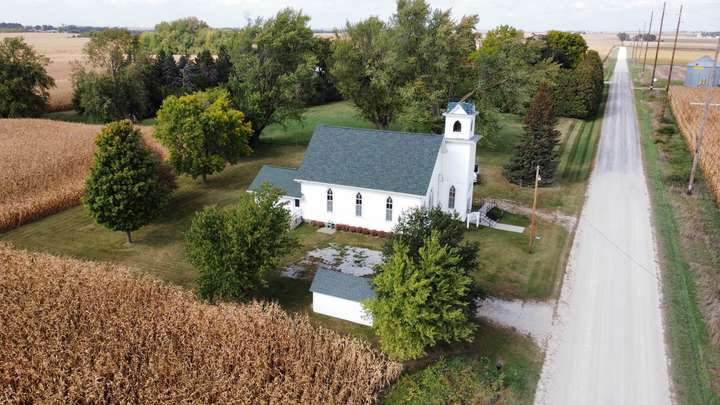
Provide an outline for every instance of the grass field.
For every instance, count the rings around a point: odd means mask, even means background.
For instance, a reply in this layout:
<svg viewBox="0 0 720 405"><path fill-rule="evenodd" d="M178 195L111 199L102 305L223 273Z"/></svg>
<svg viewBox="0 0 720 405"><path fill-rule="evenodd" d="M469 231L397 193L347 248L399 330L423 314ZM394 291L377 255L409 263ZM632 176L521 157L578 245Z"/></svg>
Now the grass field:
<svg viewBox="0 0 720 405"><path fill-rule="evenodd" d="M663 272L663 293L665 305L665 324L671 362L672 379L678 403L687 404L720 404L720 347L712 343L708 330L707 319L703 317L699 303L708 301L708 294L703 299L703 293L717 294L717 288L713 288L720 273L720 258L717 253L717 248L720 244L720 212L715 205L711 194L700 177L694 197L687 197L683 192L689 169L691 158L679 132L662 135L656 131L659 125L656 116L665 94L652 95L648 91L636 90L636 103L642 137L644 160L652 202L655 231Z"/></svg>

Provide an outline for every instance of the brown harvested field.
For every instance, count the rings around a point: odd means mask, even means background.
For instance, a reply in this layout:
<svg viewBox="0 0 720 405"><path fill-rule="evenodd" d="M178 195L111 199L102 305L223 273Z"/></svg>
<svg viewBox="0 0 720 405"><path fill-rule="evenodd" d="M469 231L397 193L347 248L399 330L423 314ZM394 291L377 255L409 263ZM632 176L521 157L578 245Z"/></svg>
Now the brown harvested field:
<svg viewBox="0 0 720 405"><path fill-rule="evenodd" d="M621 43L617 37L617 33L590 33L586 34L582 34L589 48L595 50L600 54L601 58L604 58L607 53L611 50L613 46L620 46Z"/></svg>
<svg viewBox="0 0 720 405"><path fill-rule="evenodd" d="M84 182L92 162L92 156L95 148L94 141L103 126L63 122L41 119L0 119L0 230L10 229L39 218L78 204L82 195ZM145 142L160 155L164 153L162 147L151 137L152 127L142 127Z"/></svg>
<svg viewBox="0 0 720 405"><path fill-rule="evenodd" d="M703 105L696 105L690 104L704 102L707 98L708 92L712 92L711 103L717 104L710 107L705 129L700 158L700 164L709 187L714 193L717 201L720 202L720 104L720 89L691 88L680 86L671 86L669 95L673 113L690 150L694 150L696 137L699 131L703 109Z"/></svg>
<svg viewBox="0 0 720 405"><path fill-rule="evenodd" d="M88 42L88 38L73 37L75 34L47 33L0 33L0 40L5 37L21 36L39 52L50 59L50 63L47 67L48 72L54 79L56 84L55 88L50 89L50 110L57 111L71 109L72 91L72 84L71 79L72 69L71 62L83 60L82 47Z"/></svg>
<svg viewBox="0 0 720 405"><path fill-rule="evenodd" d="M197 301L190 292L132 272L128 269L113 265L62 258L40 253L27 253L0 243L0 261L3 265L0 281L0 387L0 403L272 403L359 404L375 402L381 391L401 373L401 365L390 361L363 341L341 336L333 331L312 326L307 316L289 315L274 303L223 304L214 306Z"/></svg>

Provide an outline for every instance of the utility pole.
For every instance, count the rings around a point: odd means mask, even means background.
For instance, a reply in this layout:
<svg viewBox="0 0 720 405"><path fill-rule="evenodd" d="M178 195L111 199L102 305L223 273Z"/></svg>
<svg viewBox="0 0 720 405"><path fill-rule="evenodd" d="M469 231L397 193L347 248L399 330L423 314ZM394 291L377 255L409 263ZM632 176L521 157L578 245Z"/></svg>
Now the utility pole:
<svg viewBox="0 0 720 405"><path fill-rule="evenodd" d="M676 29L670 66L668 76L666 90L666 94L669 94L669 88L671 84L674 61L674 57L675 57L680 25L683 7L681 4L680 8Z"/></svg>
<svg viewBox="0 0 720 405"><path fill-rule="evenodd" d="M654 10L651 10L651 14L650 23L648 28L647 37L643 39L645 39L645 49L642 68L642 75L644 75L646 63L647 55L649 44L649 36L652 28L653 16Z"/></svg>
<svg viewBox="0 0 720 405"><path fill-rule="evenodd" d="M661 43L662 33L666 4L664 1L661 17L660 27L657 39L656 53L654 63L651 79L650 86L650 90L654 90L654 83L657 64L659 49Z"/></svg>
<svg viewBox="0 0 720 405"><path fill-rule="evenodd" d="M692 194L698 162L700 156L702 143L704 136L704 132L713 92L717 70L717 65L718 55L720 52L720 38L719 36L714 57L714 62L709 84L706 85L707 89L707 94L703 109L703 113L701 119L699 131L696 137L695 146L695 151L688 185L687 194L690 195Z"/></svg>
<svg viewBox="0 0 720 405"><path fill-rule="evenodd" d="M531 221L530 228L530 237L528 249L529 249L529 253L533 253L533 247L536 236L536 227L537 229L536 220L536 208L538 192L538 187L540 178L539 173L540 166L538 164L536 167L535 185L534 188L534 197L533 201Z"/></svg>

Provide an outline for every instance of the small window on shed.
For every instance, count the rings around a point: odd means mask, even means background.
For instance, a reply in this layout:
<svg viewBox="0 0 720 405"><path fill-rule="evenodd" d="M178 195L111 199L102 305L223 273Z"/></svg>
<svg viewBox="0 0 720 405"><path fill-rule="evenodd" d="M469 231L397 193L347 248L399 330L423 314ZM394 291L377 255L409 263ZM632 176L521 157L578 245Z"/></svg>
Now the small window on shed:
<svg viewBox="0 0 720 405"><path fill-rule="evenodd" d="M386 221L392 221L393 203L393 201L391 197L388 197L386 201Z"/></svg>
<svg viewBox="0 0 720 405"><path fill-rule="evenodd" d="M454 209L455 207L455 202L456 190L454 186L451 186L449 191L448 208L450 209Z"/></svg>
<svg viewBox="0 0 720 405"><path fill-rule="evenodd" d="M295 199L294 202L294 206L296 207L300 207L300 201L299 199Z"/></svg>
<svg viewBox="0 0 720 405"><path fill-rule="evenodd" d="M357 193L356 196L355 215L359 217L362 216L362 195L359 193Z"/></svg>
<svg viewBox="0 0 720 405"><path fill-rule="evenodd" d="M454 125L453 126L453 132L461 132L461 125L460 121L455 121Z"/></svg>
<svg viewBox="0 0 720 405"><path fill-rule="evenodd" d="M331 189L328 189L327 192L327 212L333 212L333 193Z"/></svg>

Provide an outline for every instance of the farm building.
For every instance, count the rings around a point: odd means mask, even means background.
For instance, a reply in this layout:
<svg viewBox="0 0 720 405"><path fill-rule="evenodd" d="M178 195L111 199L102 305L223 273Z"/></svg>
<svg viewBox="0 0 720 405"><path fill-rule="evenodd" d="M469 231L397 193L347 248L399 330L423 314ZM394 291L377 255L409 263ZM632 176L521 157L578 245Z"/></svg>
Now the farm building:
<svg viewBox="0 0 720 405"><path fill-rule="evenodd" d="M362 301L375 298L370 279L321 268L318 268L310 288L313 295L313 312L368 326L373 326L372 317L362 308Z"/></svg>
<svg viewBox="0 0 720 405"><path fill-rule="evenodd" d="M711 80L714 61L710 56L704 56L688 64L687 72L685 78L684 85L690 87L706 87ZM713 86L720 86L720 66L716 67L715 79Z"/></svg>
<svg viewBox="0 0 720 405"><path fill-rule="evenodd" d="M476 146L479 136L475 135L475 104L463 102L449 103L445 114L445 129L443 135L374 130L318 125L315 130L299 169L282 169L265 166L258 174L248 191L255 191L264 181L283 189L292 212L306 220L321 222L328 226L343 225L379 231L391 231L404 211L418 207L439 207L445 212L456 213L464 220L471 209L473 186L477 175Z"/></svg>

